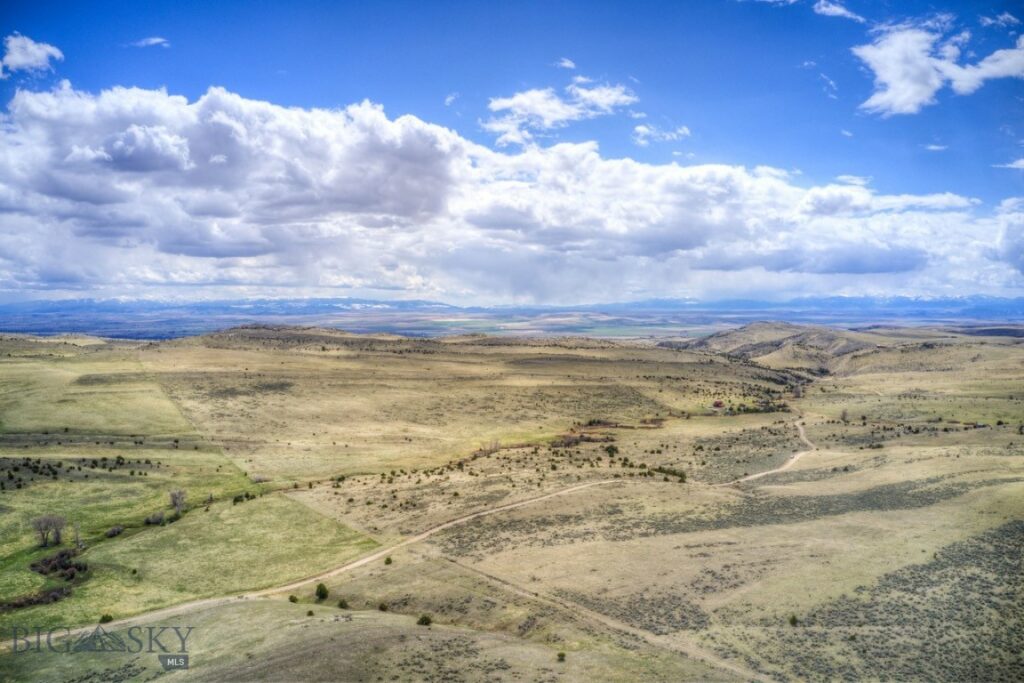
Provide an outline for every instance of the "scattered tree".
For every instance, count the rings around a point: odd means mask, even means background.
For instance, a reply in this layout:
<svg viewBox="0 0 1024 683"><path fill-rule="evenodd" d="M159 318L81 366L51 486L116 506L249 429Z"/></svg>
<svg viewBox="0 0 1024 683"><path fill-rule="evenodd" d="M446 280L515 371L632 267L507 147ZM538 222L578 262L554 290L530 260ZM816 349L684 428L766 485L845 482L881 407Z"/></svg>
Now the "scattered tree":
<svg viewBox="0 0 1024 683"><path fill-rule="evenodd" d="M316 587L316 596L317 600L322 601L328 597L329 593L328 589L324 583L319 583Z"/></svg>
<svg viewBox="0 0 1024 683"><path fill-rule="evenodd" d="M339 599L338 603L338 607L341 609L348 609L349 605L346 599Z"/></svg>
<svg viewBox="0 0 1024 683"><path fill-rule="evenodd" d="M170 501L176 512L180 516L183 512L185 506L186 494L184 490L179 489L170 492Z"/></svg>
<svg viewBox="0 0 1024 683"><path fill-rule="evenodd" d="M46 547L49 545L51 532L53 535L53 545L61 545L62 534L66 521L62 516L51 514L45 514L33 520L32 524L35 531L39 534L41 547Z"/></svg>

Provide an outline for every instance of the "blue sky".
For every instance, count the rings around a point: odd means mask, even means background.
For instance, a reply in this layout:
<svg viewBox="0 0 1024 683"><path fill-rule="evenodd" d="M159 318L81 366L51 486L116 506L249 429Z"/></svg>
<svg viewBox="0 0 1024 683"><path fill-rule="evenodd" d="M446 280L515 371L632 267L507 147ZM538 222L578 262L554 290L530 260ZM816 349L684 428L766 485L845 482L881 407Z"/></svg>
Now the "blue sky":
<svg viewBox="0 0 1024 683"><path fill-rule="evenodd" d="M812 293L947 295L954 293L1020 294L1024 179L1024 139L1024 12L1013 3L943 3L720 0L715 2L403 3L7 3L0 17L2 35L30 41L11 44L0 95L8 107L0 220L0 295L7 299L62 296L154 296L183 298L291 294L427 296L460 302L574 301L652 296L801 295ZM216 152L197 162L197 149L215 148L192 119L212 86L224 89L204 107L233 109L227 96L244 100L249 137L285 156ZM315 145L288 150L255 102L310 114L297 125L332 151L322 160ZM233 167L243 155L250 165L229 177L206 174L202 166ZM115 195L101 197L82 184L99 172ZM383 118L345 112L364 100L383 110ZM336 113L338 131L311 113L320 108ZM175 169L147 153L178 155ZM345 168L363 178L377 178L377 186L361 187ZM56 242L91 257L83 266ZM445 153L425 161L420 144ZM311 175L307 184L294 181L295 166ZM557 174L565 165L575 170L570 183ZM303 211L267 208L304 203Z"/></svg>

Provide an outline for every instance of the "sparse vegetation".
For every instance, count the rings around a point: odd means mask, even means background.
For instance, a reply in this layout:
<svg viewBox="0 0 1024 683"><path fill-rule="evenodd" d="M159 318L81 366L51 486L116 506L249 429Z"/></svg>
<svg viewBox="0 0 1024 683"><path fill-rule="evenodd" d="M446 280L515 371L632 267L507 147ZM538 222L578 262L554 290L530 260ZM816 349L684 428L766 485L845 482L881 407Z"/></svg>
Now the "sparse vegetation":
<svg viewBox="0 0 1024 683"><path fill-rule="evenodd" d="M719 665L734 665L755 678L795 680L906 680L1013 680L1008 663L1022 642L1013 559L1020 554L1013 521L1024 515L1024 441L1020 437L1024 349L1007 337L991 340L926 329L859 332L838 356L759 340L727 358L711 348L656 348L649 345L370 338L329 331L252 328L168 343L104 343L53 362L28 341L17 340L22 357L1 361L0 386L10 398L0 448L0 596L0 623L89 624L97 615L125 617L184 602L282 586L367 556L363 565L288 588L287 600L225 600L182 615L215 630L223 615L256 615L231 638L255 653L255 631L280 655L315 628L372 655L358 672L347 658L337 669L366 680L457 680L471 662L484 662L490 675L545 680L559 671L601 679L674 680L725 678ZM235 676L216 647L194 665L203 678ZM61 680L41 657L13 662L25 679ZM48 527L45 537L34 521L48 514L71 520L75 543ZM709 654L702 664L663 645L674 638L693 640ZM315 603L338 605L299 631L284 627ZM140 402L141 419L78 413ZM460 518L400 556L392 545ZM79 664L104 681L100 660L82 656ZM608 624L626 625L640 634L623 648L622 631ZM388 550L368 557L377 544L350 527L378 537ZM724 485L743 475L769 472L764 478ZM152 662L128 679L156 674ZM920 344L930 334L943 340L929 349ZM131 381L101 379L132 371ZM966 646L978 657L956 656Z"/></svg>

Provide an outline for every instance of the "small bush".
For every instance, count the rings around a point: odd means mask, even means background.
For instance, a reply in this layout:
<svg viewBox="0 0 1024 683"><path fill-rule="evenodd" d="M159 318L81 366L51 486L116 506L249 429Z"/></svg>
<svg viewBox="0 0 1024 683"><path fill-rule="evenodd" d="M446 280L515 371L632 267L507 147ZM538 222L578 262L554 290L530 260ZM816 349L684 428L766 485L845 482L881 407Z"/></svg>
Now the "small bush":
<svg viewBox="0 0 1024 683"><path fill-rule="evenodd" d="M389 556L388 555L385 559L384 564L387 565L391 565L392 563L392 558Z"/></svg>
<svg viewBox="0 0 1024 683"><path fill-rule="evenodd" d="M799 621L796 615L791 615L788 620L790 625L794 627L798 625Z"/></svg>
<svg viewBox="0 0 1024 683"><path fill-rule="evenodd" d="M388 611L388 605L385 603L380 603L378 607L379 611L386 612Z"/></svg>
<svg viewBox="0 0 1024 683"><path fill-rule="evenodd" d="M120 525L115 525L117 526L112 527L105 532L105 536L108 538L112 538L118 536L124 531L124 527Z"/></svg>
<svg viewBox="0 0 1024 683"><path fill-rule="evenodd" d="M109 614L104 614L100 617L99 622L100 624L108 623L113 621L113 617Z"/></svg>
<svg viewBox="0 0 1024 683"><path fill-rule="evenodd" d="M322 601L328 597L329 593L328 589L324 583L319 583L316 587L316 596L317 600Z"/></svg>
<svg viewBox="0 0 1024 683"><path fill-rule="evenodd" d="M349 607L348 601L344 599L340 599L337 604L340 609L348 609Z"/></svg>
<svg viewBox="0 0 1024 683"><path fill-rule="evenodd" d="M299 601L298 600L297 596L293 595L289 595L289 599L288 597L289 602L293 603L297 603Z"/></svg>
<svg viewBox="0 0 1024 683"><path fill-rule="evenodd" d="M307 616L311 617L315 615L314 614L313 610L308 610L307 612Z"/></svg>
<svg viewBox="0 0 1024 683"><path fill-rule="evenodd" d="M416 623L421 626L430 626L432 623L432 618L428 615L421 615Z"/></svg>
<svg viewBox="0 0 1024 683"><path fill-rule="evenodd" d="M164 515L163 511L158 511L146 517L144 521L146 525L159 525L164 523Z"/></svg>
<svg viewBox="0 0 1024 683"><path fill-rule="evenodd" d="M565 662L566 658L566 653L564 652L558 652L557 655L557 661L560 662Z"/></svg>

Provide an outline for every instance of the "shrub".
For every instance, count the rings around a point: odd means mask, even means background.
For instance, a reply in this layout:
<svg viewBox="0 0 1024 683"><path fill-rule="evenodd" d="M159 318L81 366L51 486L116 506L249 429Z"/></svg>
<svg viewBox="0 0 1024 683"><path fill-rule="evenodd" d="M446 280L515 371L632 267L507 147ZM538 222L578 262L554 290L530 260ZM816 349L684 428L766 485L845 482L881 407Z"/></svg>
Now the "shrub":
<svg viewBox="0 0 1024 683"><path fill-rule="evenodd" d="M328 597L329 593L328 589L324 583L319 583L316 587L316 598L321 601L326 599Z"/></svg>
<svg viewBox="0 0 1024 683"><path fill-rule="evenodd" d="M315 615L314 614L313 610L308 610L307 612L307 616L311 617Z"/></svg>
<svg viewBox="0 0 1024 683"><path fill-rule="evenodd" d="M113 617L109 614L104 614L99 618L99 623L108 623L113 621Z"/></svg>
<svg viewBox="0 0 1024 683"><path fill-rule="evenodd" d="M796 615L791 615L788 620L790 625L794 627L798 625L799 621Z"/></svg>
<svg viewBox="0 0 1024 683"><path fill-rule="evenodd" d="M108 538L112 538L118 536L124 531L124 527L120 525L116 525L112 527L105 532L105 536Z"/></svg>
<svg viewBox="0 0 1024 683"><path fill-rule="evenodd" d="M341 609L348 609L349 606L346 599L340 599L338 602L338 607Z"/></svg>
<svg viewBox="0 0 1024 683"><path fill-rule="evenodd" d="M164 515L163 511L158 511L146 517L144 521L146 525L161 525L164 521Z"/></svg>
<svg viewBox="0 0 1024 683"><path fill-rule="evenodd" d="M297 603L299 601L298 600L297 596L293 595L289 595L289 599L288 597L289 602L293 603Z"/></svg>
<svg viewBox="0 0 1024 683"><path fill-rule="evenodd" d="M389 556L387 556L384 561L385 565L389 565L392 564L392 558Z"/></svg>
<svg viewBox="0 0 1024 683"><path fill-rule="evenodd" d="M378 607L379 611L386 612L388 611L388 604L381 602Z"/></svg>
<svg viewBox="0 0 1024 683"><path fill-rule="evenodd" d="M564 652L558 652L557 655L557 661L560 662L565 662L566 658L566 653Z"/></svg>
<svg viewBox="0 0 1024 683"><path fill-rule="evenodd" d="M421 615L416 623L421 626L430 626L432 623L432 618L428 615Z"/></svg>

